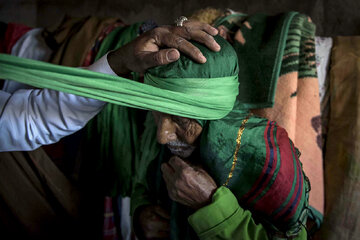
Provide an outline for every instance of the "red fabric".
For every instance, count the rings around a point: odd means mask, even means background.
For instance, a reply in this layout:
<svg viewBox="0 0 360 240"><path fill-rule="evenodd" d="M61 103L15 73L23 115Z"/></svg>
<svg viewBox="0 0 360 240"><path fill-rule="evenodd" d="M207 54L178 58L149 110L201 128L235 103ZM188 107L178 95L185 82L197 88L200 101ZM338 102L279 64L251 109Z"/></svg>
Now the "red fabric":
<svg viewBox="0 0 360 240"><path fill-rule="evenodd" d="M116 28L125 24L121 22L116 22L112 24L111 24L103 29L102 31L96 40L92 48L88 53L82 65L82 67L86 67L93 63L98 52L100 48L102 42L106 37L109 33L110 33Z"/></svg>
<svg viewBox="0 0 360 240"><path fill-rule="evenodd" d="M5 35L0 48L1 52L9 54L11 53L12 48L19 39L26 33L30 30L32 29L32 28L23 24L12 23L8 23Z"/></svg>
<svg viewBox="0 0 360 240"><path fill-rule="evenodd" d="M114 213L112 203L112 198L110 197L105 197L104 202L104 215L103 234L103 240L118 240L118 236L116 226L115 227Z"/></svg>
<svg viewBox="0 0 360 240"><path fill-rule="evenodd" d="M291 199L285 208L287 209L285 213L285 210L279 213L280 217L284 217L285 222L286 221L292 216L295 214L298 204L299 206L300 201L299 201L301 197L303 189L303 179L301 167L300 162L297 155L295 154L296 161L296 165L298 173L297 187L295 191L296 193L295 195L294 193ZM295 151L294 146L291 142L291 146L293 150L294 153Z"/></svg>
<svg viewBox="0 0 360 240"><path fill-rule="evenodd" d="M283 146L278 148L279 149L282 161L276 178L274 182L263 197L259 200L255 207L255 209L259 211L263 211L270 215L273 210L279 208L290 194L293 182L293 177L287 181L284 181L289 174L290 173L294 172L294 160L291 158L296 155L290 144L288 136L285 130L281 127L277 127L276 133L276 137L277 145ZM290 174L290 176L295 176L295 174ZM277 199L276 203L273 199ZM273 165L276 165L275 161ZM273 147L276 148L276 146Z"/></svg>

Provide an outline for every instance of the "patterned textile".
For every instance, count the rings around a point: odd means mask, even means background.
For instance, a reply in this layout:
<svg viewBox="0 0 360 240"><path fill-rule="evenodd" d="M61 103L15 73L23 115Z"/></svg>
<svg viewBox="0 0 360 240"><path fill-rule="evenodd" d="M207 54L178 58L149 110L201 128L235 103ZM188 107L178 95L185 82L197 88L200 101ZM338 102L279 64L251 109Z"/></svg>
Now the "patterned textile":
<svg viewBox="0 0 360 240"><path fill-rule="evenodd" d="M201 137L200 152L201 156L200 161L219 186L223 185L229 188L238 199L241 206L251 211L254 217L275 234L282 233L286 236L296 235L301 229L307 218L308 197L309 187L306 176L304 176L299 158L300 154L288 136L285 130L277 125L277 123L266 119L253 116L249 116L247 112L234 111L221 120L210 121L203 131Z"/></svg>
<svg viewBox="0 0 360 240"><path fill-rule="evenodd" d="M104 215L103 234L103 240L116 240L118 239L118 235L117 230L115 224L115 220L113 208L113 201L111 197L105 197L104 202Z"/></svg>
<svg viewBox="0 0 360 240"><path fill-rule="evenodd" d="M309 178L311 185L310 201L309 204L319 212L323 214L324 202L323 169L321 131L320 106L318 84L316 76L315 50L314 35L314 25L305 17L300 15L293 20L290 27L285 49L275 96L275 105L271 108L254 110L254 114L273 120L286 129L289 135L302 154L301 159L306 174Z"/></svg>
<svg viewBox="0 0 360 240"><path fill-rule="evenodd" d="M317 214L320 219L323 212L324 204L324 194L322 152L321 122L320 111L318 83L316 78L315 47L314 39L315 27L307 16L298 14L292 18L286 38L285 45L282 54L282 61L279 63L280 71L278 79L273 79L276 83L273 94L275 98L272 108L262 108L268 106L254 106L259 109L253 109L253 113L259 116L275 121L281 126L285 128L289 135L302 154L301 159L305 172L310 180L312 190L310 194L310 205ZM256 42L262 40L270 44L271 36L265 35L252 37L252 33L258 21L250 22L245 14L237 13L223 17L227 20L223 23L215 22L218 26L221 35L231 42L238 43L245 46L249 42ZM267 79L260 75L265 73L268 66L264 61L257 69L251 66L255 81L262 78L261 83L255 84L254 89L270 79L270 74ZM247 53L242 53L247 57L239 64L245 64L252 65L253 50ZM261 52L255 53L265 59L271 51L260 45ZM276 26L276 21L272 20L268 21L269 26ZM263 96L262 91L258 90L258 96ZM245 93L252 92L248 90L244 90Z"/></svg>
<svg viewBox="0 0 360 240"><path fill-rule="evenodd" d="M325 239L330 240L341 239L352 240L359 239L360 235L360 222L359 218L360 214L360 143L360 119L358 114L360 109L360 37L335 37L331 55L330 78L330 115L326 147L325 152L325 195L326 205L324 219L324 223L317 239Z"/></svg>

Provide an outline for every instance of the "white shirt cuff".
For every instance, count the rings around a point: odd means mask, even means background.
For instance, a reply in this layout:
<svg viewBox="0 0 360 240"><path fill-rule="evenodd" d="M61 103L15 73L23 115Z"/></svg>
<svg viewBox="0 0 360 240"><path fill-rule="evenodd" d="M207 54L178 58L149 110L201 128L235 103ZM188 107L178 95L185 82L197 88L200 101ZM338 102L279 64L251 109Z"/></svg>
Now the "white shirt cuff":
<svg viewBox="0 0 360 240"><path fill-rule="evenodd" d="M111 68L107 60L107 57L108 53L102 57L91 65L87 67L87 69L96 72L98 72L115 76L117 76L117 75Z"/></svg>

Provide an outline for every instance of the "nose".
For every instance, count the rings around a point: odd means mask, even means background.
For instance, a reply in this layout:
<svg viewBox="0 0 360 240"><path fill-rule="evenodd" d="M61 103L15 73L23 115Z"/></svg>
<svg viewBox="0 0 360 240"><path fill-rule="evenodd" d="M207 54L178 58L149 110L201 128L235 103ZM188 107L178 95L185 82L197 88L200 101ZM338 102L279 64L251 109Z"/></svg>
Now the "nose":
<svg viewBox="0 0 360 240"><path fill-rule="evenodd" d="M172 141L176 141L177 139L176 130L176 126L175 121L174 123L169 115L165 116L167 115L160 117L157 128L157 139L158 143L163 144L165 144Z"/></svg>

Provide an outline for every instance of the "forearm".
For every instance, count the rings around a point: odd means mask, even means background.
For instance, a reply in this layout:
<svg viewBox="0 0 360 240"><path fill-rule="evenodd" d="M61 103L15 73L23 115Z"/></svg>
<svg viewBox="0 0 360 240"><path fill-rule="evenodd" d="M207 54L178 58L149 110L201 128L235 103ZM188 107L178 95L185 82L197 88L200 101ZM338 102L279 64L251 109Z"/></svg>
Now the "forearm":
<svg viewBox="0 0 360 240"><path fill-rule="evenodd" d="M212 203L207 206L200 209L188 218L190 224L198 235L200 239L250 239L254 240L258 239L260 240L269 239L267 231L262 224L256 224L253 219L250 211L245 210L240 207L235 197L230 190L224 187L220 187L215 193L212 200ZM306 231L303 229L295 239L307 239Z"/></svg>
<svg viewBox="0 0 360 240"><path fill-rule="evenodd" d="M63 137L72 134L80 129L104 107L105 103L101 101L47 89L26 89L16 91L12 94L1 92L0 107L2 110L0 117L0 129L1 133L0 140L0 151L26 151L33 150L43 145L54 143L58 141ZM107 62L105 57L87 68L90 70L110 74L114 74Z"/></svg>

